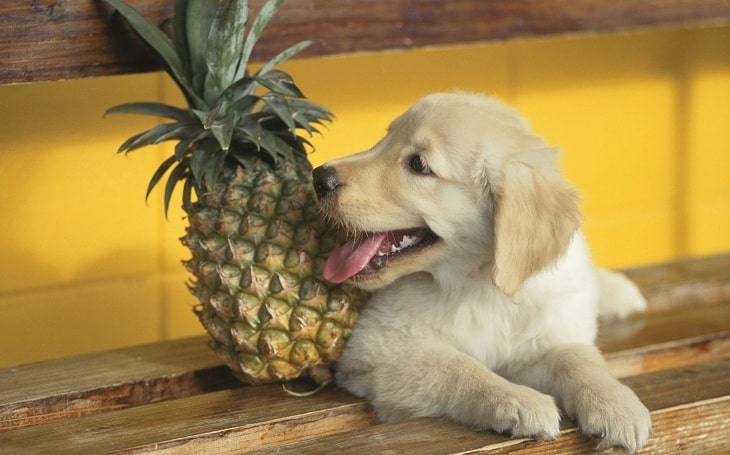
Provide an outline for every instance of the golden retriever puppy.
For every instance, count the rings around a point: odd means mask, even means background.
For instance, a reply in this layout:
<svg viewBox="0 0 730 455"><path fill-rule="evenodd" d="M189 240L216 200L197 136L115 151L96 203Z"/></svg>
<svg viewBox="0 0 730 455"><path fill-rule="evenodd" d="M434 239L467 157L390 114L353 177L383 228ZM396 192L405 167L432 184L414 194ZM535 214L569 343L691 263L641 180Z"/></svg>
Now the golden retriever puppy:
<svg viewBox="0 0 730 455"><path fill-rule="evenodd" d="M633 451L645 445L651 432L650 414L634 393L611 376L595 344L599 306L604 305L607 313L622 314L642 308L646 304L634 285L621 275L593 267L580 228L576 195L556 167L556 152L534 135L518 113L491 98L461 93L428 95L391 123L386 136L370 150L330 162L314 170L314 183L325 219L348 237L330 256L324 268L324 277L333 282L348 281L373 293L336 367L336 381L342 387L370 401L382 422L422 416L452 419L470 426L544 440L558 437L561 412L576 421L584 434L603 438L598 447L622 447Z"/></svg>

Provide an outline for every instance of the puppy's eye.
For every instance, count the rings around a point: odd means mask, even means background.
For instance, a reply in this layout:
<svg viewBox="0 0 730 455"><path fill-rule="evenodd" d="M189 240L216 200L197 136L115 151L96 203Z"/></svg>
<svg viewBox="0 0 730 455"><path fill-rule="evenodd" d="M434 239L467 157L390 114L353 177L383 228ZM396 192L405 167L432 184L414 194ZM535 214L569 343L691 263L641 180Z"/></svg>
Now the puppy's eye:
<svg viewBox="0 0 730 455"><path fill-rule="evenodd" d="M415 155L410 158L408 163L410 168L414 171L420 174L431 174L431 170L425 160L419 155Z"/></svg>

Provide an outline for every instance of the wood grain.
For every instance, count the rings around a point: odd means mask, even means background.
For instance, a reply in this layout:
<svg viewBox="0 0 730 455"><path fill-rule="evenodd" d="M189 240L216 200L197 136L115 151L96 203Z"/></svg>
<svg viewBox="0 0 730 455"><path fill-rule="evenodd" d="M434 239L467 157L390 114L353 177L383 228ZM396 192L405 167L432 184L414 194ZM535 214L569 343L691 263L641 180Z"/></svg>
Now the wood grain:
<svg viewBox="0 0 730 455"><path fill-rule="evenodd" d="M598 345L604 354L612 374L620 378L730 356L730 302L724 304L706 305L689 308L676 309L634 316L629 319L602 325L599 330Z"/></svg>
<svg viewBox="0 0 730 455"><path fill-rule="evenodd" d="M208 349L205 337L195 337L181 340L170 341L19 366L0 370L0 431L78 416L102 412L177 398L211 391L240 386L218 358Z"/></svg>
<svg viewBox="0 0 730 455"><path fill-rule="evenodd" d="M298 454L305 453L415 453L423 454L468 453L542 453L589 452L597 442L581 436L571 422L565 422L558 440L539 443L528 440L514 440L435 419L419 419L391 425L372 425L367 406L346 394L333 390L311 398L296 400L276 393L265 386L256 392L251 388L219 392L140 407L26 428L3 434L2 445L10 451L21 450L28 454L72 451L76 453L237 453L255 451ZM670 453L677 448L677 436L690 453L723 449L730 439L730 358L627 378L624 382L633 388L651 411L656 434L644 453Z"/></svg>
<svg viewBox="0 0 730 455"><path fill-rule="evenodd" d="M51 447L60 452L86 453L151 451L185 453L223 453L223 448L269 447L303 439L310 435L327 435L348 429L360 428L372 425L372 417L366 402L333 388L309 398L295 398L287 395L278 384L220 391L107 413L75 418L1 433L0 446L10 451L23 449L23 453L47 453Z"/></svg>
<svg viewBox="0 0 730 455"><path fill-rule="evenodd" d="M716 256L697 258L691 258L653 265L628 269L624 271L639 287L648 301L650 311L657 311L730 301L730 253Z"/></svg>
<svg viewBox="0 0 730 455"><path fill-rule="evenodd" d="M676 454L681 447L682 453L709 453L728 448L730 433L730 359L723 359L691 367L684 367L628 378L624 382L634 390L651 411L654 433L648 445L638 453L655 454ZM573 422L564 422L561 426L561 436L554 441L539 442L523 439L515 440L484 432L477 432L456 424L433 419L416 419L399 423L382 425L314 440L303 441L277 448L276 454L318 454L341 453L356 454L389 453L416 453L420 455L477 453L502 454L594 453L597 441L580 435ZM256 453L270 453L265 450Z"/></svg>
<svg viewBox="0 0 730 455"><path fill-rule="evenodd" d="M270 25L255 52L254 59L262 60L270 58L284 48L303 39L320 38L320 43L303 55L309 56L412 48L569 33L589 33L608 32L644 27L722 24L730 21L730 1L726 0L566 0L424 0L288 0ZM148 71L159 68L155 60L129 31L118 16L98 0L5 0L0 7L0 84L55 80ZM172 15L172 2L167 0L128 0L155 24L167 25ZM264 0L251 0L252 10L257 11Z"/></svg>

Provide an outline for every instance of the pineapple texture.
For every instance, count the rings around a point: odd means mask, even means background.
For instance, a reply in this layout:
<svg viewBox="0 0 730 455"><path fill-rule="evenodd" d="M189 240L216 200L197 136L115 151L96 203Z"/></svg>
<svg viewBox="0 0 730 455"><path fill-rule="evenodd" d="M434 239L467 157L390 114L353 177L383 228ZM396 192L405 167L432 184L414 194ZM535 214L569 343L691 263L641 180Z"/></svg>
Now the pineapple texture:
<svg viewBox="0 0 730 455"><path fill-rule="evenodd" d="M357 307L364 297L360 291L348 286L333 287L321 278L321 271L327 256L334 246L332 237L324 232L317 215L309 163L300 159L298 163L286 163L275 168L262 161L254 164L255 169L244 169L240 166L226 168L221 177L188 211L190 223L183 241L194 256L184 264L195 278L189 286L200 302L195 312L210 335L213 348L235 374L246 382L259 383L293 379L321 365L327 365L338 357L357 318Z"/></svg>

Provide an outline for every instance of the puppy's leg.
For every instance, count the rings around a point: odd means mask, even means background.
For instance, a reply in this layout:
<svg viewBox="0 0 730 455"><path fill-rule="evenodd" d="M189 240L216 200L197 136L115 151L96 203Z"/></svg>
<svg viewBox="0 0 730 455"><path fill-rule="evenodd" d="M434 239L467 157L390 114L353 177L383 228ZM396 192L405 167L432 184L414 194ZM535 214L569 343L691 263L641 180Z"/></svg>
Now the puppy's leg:
<svg viewBox="0 0 730 455"><path fill-rule="evenodd" d="M337 383L358 395L366 397L372 404L380 421L394 421L409 417L426 417L447 418L477 428L494 430L501 433L508 433L515 437L532 437L542 440L557 438L559 431L559 412L553 398L528 387L512 383L499 376L471 357L451 347L423 340L400 340L389 349L377 350L377 361L366 366L356 351L346 349L338 366Z"/></svg>
<svg viewBox="0 0 730 455"><path fill-rule="evenodd" d="M651 433L651 422L649 412L632 390L612 377L598 349L586 343L554 347L533 364L516 375L515 380L532 386L554 396L567 415L577 420L579 426L584 434L603 437L598 448L622 447L632 451L640 448L645 445Z"/></svg>
<svg viewBox="0 0 730 455"><path fill-rule="evenodd" d="M600 290L599 311L599 317L604 320L608 320L627 317L630 313L645 311L647 305L645 300L637 286L624 275L620 273L601 268L595 268Z"/></svg>

